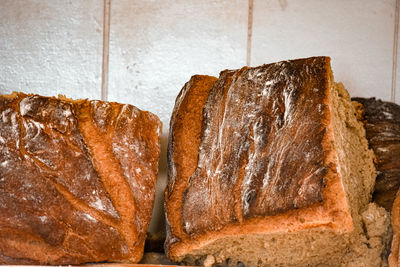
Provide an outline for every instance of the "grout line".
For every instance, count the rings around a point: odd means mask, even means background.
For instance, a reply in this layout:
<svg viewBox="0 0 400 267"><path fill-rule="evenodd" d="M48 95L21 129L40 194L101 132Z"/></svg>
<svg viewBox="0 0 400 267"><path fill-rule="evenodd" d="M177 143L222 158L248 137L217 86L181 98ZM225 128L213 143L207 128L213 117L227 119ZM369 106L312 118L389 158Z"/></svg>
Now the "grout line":
<svg viewBox="0 0 400 267"><path fill-rule="evenodd" d="M396 101L396 84L397 68L398 48L399 22L399 18L400 0L396 0L395 12L394 31L393 55L392 62L393 62L392 69L392 80L391 97L391 101L394 102Z"/></svg>
<svg viewBox="0 0 400 267"><path fill-rule="evenodd" d="M251 45L252 37L253 19L253 12L254 0L248 0L248 18L247 45L247 50L246 65L249 66L250 66L251 62Z"/></svg>
<svg viewBox="0 0 400 267"><path fill-rule="evenodd" d="M109 53L110 31L110 14L111 0L104 0L104 6L103 29L103 40L102 63L102 70L101 93L101 100L106 101L107 101L108 97L108 85L109 63Z"/></svg>

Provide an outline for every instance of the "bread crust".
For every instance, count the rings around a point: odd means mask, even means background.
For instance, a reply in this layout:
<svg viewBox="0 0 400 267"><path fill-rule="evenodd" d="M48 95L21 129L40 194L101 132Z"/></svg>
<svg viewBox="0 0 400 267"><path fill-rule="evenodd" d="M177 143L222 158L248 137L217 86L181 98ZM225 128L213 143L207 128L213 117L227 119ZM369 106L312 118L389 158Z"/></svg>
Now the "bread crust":
<svg viewBox="0 0 400 267"><path fill-rule="evenodd" d="M353 98L354 101L362 104L363 115L362 118L365 127L367 140L376 157L376 167L378 172L373 198L376 203L384 207L387 211L391 211L394 200L397 192L400 187L400 106L394 103L384 101L373 98Z"/></svg>
<svg viewBox="0 0 400 267"><path fill-rule="evenodd" d="M334 139L331 118L329 91L334 82L330 70L330 59L326 57L315 57L269 64L255 68L245 68L235 71L223 71L216 83L209 83L207 101L204 105L195 106L197 110L203 110L202 133L197 135L196 146L185 147L197 156L197 161L193 161L185 174L180 173L177 169L169 172L168 181L169 186L166 194L166 213L169 232L165 246L169 257L175 261L181 261L185 255L220 238L228 236L297 231L317 227L333 229L340 233L352 232L353 226L350 209L346 199L336 153L332 146ZM176 157L184 151L175 146L190 133L186 130L199 121L186 120L186 129L171 121L169 147L168 159L169 167L182 165L185 157ZM173 117L179 113L185 114L189 109L184 105L175 105ZM244 116L249 114L264 119L258 128L252 126L253 118ZM258 163L266 163L265 168L258 168L255 176L247 171ZM187 94L196 89L196 85L189 82L182 90ZM269 170L268 162L273 162L273 155L281 156L272 165L267 184L265 178ZM250 161L257 145L261 151L251 167ZM311 160L307 161L307 157L296 157L295 153L311 153ZM284 150L288 142L293 146L299 145L296 150ZM310 138L315 138L315 142L306 147L300 145L310 142ZM170 185L185 180L179 188ZM183 197L171 199L169 195L179 195ZM246 148L240 146L253 139ZM248 107L258 101L266 101L254 106ZM255 145L255 138L259 138L259 143ZM170 136L182 136L177 139ZM224 125L224 120L231 120ZM305 191L297 190L303 187Z"/></svg>
<svg viewBox="0 0 400 267"><path fill-rule="evenodd" d="M207 100L210 89L217 79L210 76L195 75L191 79L183 88L177 97L174 110L171 117L168 150L168 159L175 158L180 160L174 161L168 160L168 184L165 193L165 198L169 204L165 205L167 226L167 238L166 247L168 248L170 243L175 237L185 235L181 228L182 222L181 216L176 216L177 211L181 211L182 199L182 194L178 194L187 187L188 178L194 171L198 157L197 153L202 134L203 107Z"/></svg>
<svg viewBox="0 0 400 267"><path fill-rule="evenodd" d="M123 262L138 262L142 256L146 232L150 219L154 198L160 148L160 138L161 122L155 115L138 109L130 105L124 105L112 102L80 100L14 93L13 95L0 96L0 126L1 132L0 147L0 264L80 264L88 262L114 261Z"/></svg>

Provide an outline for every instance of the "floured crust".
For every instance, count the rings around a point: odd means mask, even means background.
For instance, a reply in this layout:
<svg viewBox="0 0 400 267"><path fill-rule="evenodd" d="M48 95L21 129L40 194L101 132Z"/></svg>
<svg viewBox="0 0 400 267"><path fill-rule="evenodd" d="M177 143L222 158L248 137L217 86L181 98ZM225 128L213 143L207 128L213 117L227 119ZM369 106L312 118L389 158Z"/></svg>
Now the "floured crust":
<svg viewBox="0 0 400 267"><path fill-rule="evenodd" d="M349 206L347 202L339 171L336 153L332 146L334 139L329 106L329 90L333 83L328 57L317 57L276 63L254 68L246 68L236 71L224 71L215 83L209 83L203 90L210 92L204 105L195 107L203 112L202 127L195 145L190 147L191 151L199 157L183 176L176 170L169 173L169 185L166 195L166 210L169 226L166 248L168 255L172 260L179 261L188 253L226 236L297 231L317 227L333 229L339 233L351 232L353 227ZM170 139L169 150L175 152L168 154L169 167L183 164L183 159L174 156L182 152L174 145L180 142L180 138ZM193 134L171 121L171 132L182 139ZM183 89L187 94L192 90L198 90L195 84L189 82ZM181 104L175 106L174 114L187 112L186 107ZM268 164L275 155L279 155L270 170ZM198 124L198 121L186 120L186 125ZM182 184L179 188L171 186L171 181ZM285 147L296 147L295 151L285 150ZM171 195L182 195L182 198L170 198ZM255 156L255 146L261 156ZM264 181L269 171L268 184ZM296 191L303 186L306 191ZM264 120L258 122L252 117ZM304 155L295 155L304 151ZM285 184L288 180L293 183ZM248 142L248 146L242 147Z"/></svg>
<svg viewBox="0 0 400 267"><path fill-rule="evenodd" d="M112 261L138 262L142 256L146 230L149 224L154 198L160 148L160 135L161 123L155 115L138 109L130 105L99 101L59 99L19 93L0 97L0 228L0 264L79 264L87 262Z"/></svg>

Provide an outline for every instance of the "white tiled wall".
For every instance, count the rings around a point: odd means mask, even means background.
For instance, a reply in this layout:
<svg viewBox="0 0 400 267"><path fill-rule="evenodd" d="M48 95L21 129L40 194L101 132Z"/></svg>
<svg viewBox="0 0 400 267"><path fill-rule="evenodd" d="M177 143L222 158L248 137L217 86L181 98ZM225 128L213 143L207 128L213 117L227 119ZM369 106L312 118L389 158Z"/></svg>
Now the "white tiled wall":
<svg viewBox="0 0 400 267"><path fill-rule="evenodd" d="M108 100L133 104L158 115L164 123L158 190L162 192L166 179L165 152L169 120L176 96L183 85L194 74L218 75L219 71L228 68L240 68L246 64L247 50L250 57L250 65L254 66L279 60L317 55L328 55L332 57L332 65L336 80L343 82L353 96L376 97L391 101L392 85L392 69L400 60L393 59L396 0L220 0L175 0L0 0L0 94L9 93L15 90L50 95L64 94L69 97L100 99L102 88L103 29L107 29L104 24L104 6L106 1L111 1L111 15L109 37ZM394 75L397 79L395 90L397 103L400 103L400 65ZM251 47L247 47L248 24L252 19ZM155 214L160 214L162 194L158 194ZM157 217L150 230L155 231L162 227ZM249 8L253 4L253 15L248 19Z"/></svg>
<svg viewBox="0 0 400 267"><path fill-rule="evenodd" d="M167 130L169 117L177 93L190 76L196 73L214 75L225 68L238 68L246 64L248 9L249 2L254 2L251 56L252 66L284 59L321 55L330 55L336 79L343 82L352 95L368 97L375 96L389 101L391 96L394 33L396 0L331 0L327 1L311 0L207 0L203 1L187 0L111 0L111 6L109 83L108 100L130 103L158 114L164 123L164 134ZM8 93L15 90L51 95L63 94L75 98L100 98L101 90L104 0L1 0L0 9L0 93ZM396 100L400 101L400 71L397 71Z"/></svg>

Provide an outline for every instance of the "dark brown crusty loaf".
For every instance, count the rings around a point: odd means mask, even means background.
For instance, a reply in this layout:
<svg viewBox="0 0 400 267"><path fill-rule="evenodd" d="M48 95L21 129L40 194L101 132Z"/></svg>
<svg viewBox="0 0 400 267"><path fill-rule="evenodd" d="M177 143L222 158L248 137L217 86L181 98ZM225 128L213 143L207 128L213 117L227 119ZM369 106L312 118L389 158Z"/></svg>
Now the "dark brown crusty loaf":
<svg viewBox="0 0 400 267"><path fill-rule="evenodd" d="M377 100L374 98L352 98L363 105L363 116L367 139L376 156L376 166L378 173L375 186L375 190L373 195L374 201L385 208L386 210L391 211L393 202L400 185L400 106L394 103Z"/></svg>
<svg viewBox="0 0 400 267"><path fill-rule="evenodd" d="M150 220L154 198L160 148L160 133L161 123L155 115L138 109L134 106L102 101L73 100L16 93L0 97L0 264L80 264L90 262L114 261L121 262L138 262L142 256L146 231Z"/></svg>
<svg viewBox="0 0 400 267"><path fill-rule="evenodd" d="M384 260L384 248L388 240L384 234L390 218L384 210L370 203L376 173L373 163L373 153L368 148L364 128L354 115L355 111L348 94L341 84L335 84L330 68L330 60L327 56L279 62L258 67L223 71L218 78L195 75L183 88L177 99L171 120L168 153L168 184L165 194L167 229L166 251L171 260L209 266L224 262L229 265L244 264L248 266L306 266L322 264L337 266L380 266Z"/></svg>

